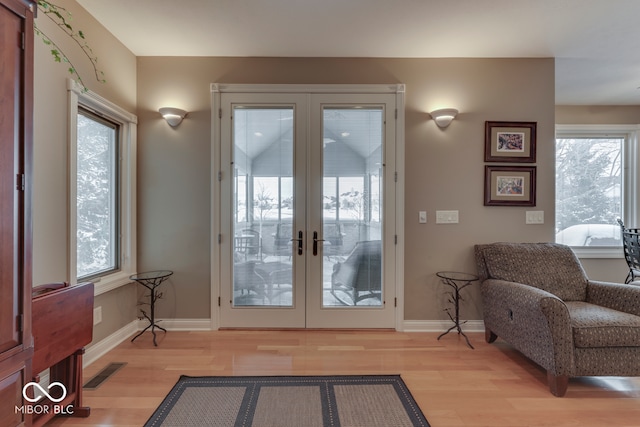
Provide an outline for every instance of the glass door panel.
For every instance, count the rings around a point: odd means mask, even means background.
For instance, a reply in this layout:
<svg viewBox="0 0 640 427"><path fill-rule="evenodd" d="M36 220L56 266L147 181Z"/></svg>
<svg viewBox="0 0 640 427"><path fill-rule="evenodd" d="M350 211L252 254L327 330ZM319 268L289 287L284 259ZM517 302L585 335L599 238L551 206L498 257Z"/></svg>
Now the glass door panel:
<svg viewBox="0 0 640 427"><path fill-rule="evenodd" d="M235 175L233 225L233 303L233 307L262 306L293 307L294 298L292 254L293 182L293 152L294 112L293 107L257 107L235 106L233 112L233 162Z"/></svg>
<svg viewBox="0 0 640 427"><path fill-rule="evenodd" d="M223 117L220 133L221 179L220 218L221 224L220 327L256 327L297 328L305 326L305 269L304 254L299 254L297 241L292 241L299 231L305 230L305 188L306 178L305 157L306 131L303 123L296 122L296 116L306 117L306 97L302 96L245 93L241 94L222 94L220 104Z"/></svg>
<svg viewBox="0 0 640 427"><path fill-rule="evenodd" d="M382 217L379 212L373 212L380 204L380 190L371 186L379 186L381 173L384 112L383 107L328 107L323 109L323 213L322 217L323 245L322 271L323 275L323 307L382 306L382 256L381 225Z"/></svg>
<svg viewBox="0 0 640 427"><path fill-rule="evenodd" d="M307 250L307 282L306 327L314 328L393 328L395 324L394 258L386 255L395 253L394 225L395 221L393 168L385 168L385 162L395 163L395 99L393 95L369 94L313 94L310 104L310 151L307 218L312 250Z"/></svg>

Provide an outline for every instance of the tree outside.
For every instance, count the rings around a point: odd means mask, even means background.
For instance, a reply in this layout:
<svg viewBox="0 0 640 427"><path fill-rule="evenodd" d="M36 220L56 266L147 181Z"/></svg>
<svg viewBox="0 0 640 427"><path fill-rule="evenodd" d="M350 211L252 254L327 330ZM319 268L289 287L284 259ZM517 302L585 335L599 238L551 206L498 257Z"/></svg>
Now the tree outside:
<svg viewBox="0 0 640 427"><path fill-rule="evenodd" d="M578 224L616 224L616 220L622 216L622 146L624 138L569 138L556 140L556 233Z"/></svg>

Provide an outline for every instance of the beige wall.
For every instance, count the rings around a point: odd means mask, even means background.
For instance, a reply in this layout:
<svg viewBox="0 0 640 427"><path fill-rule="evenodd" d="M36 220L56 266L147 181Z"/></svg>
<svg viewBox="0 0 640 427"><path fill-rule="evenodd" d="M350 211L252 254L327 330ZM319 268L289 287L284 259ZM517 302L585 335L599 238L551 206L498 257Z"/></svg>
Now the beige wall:
<svg viewBox="0 0 640 427"><path fill-rule="evenodd" d="M209 258L210 212L210 83L306 83L311 84L406 83L406 164L402 172L406 176L405 236L399 236L405 250L405 318L409 320L445 319L443 290L434 273L440 270L474 271L473 244L497 241L545 241L553 238L554 59L391 59L307 58L215 58L139 57L138 63L139 169L139 269L170 268L176 272L169 286L171 296L160 302L160 317L208 318L210 294ZM536 210L545 210L545 225L525 225L525 207L483 207L484 143L484 124L485 120L532 121L538 122L538 189ZM445 130L439 129L426 113L443 105L460 109L459 117ZM158 108L168 105L182 108L191 112L179 128L170 129L157 112ZM480 320L481 307L478 288L470 290L463 308L463 317ZM435 210L460 210L460 224L435 225ZM427 224L417 224L418 210L427 210L429 219Z"/></svg>
<svg viewBox="0 0 640 427"><path fill-rule="evenodd" d="M34 145L33 256L34 284L69 280L68 218L69 206L68 197L67 88L67 65L55 63L49 51L40 39L35 38ZM94 72L89 62L69 38L56 28L44 14L39 13L35 25L53 39L70 58L81 74L88 88L134 114L136 110L136 57L72 0L57 0L57 4L67 9L72 15L71 23L75 28L83 30L88 41L99 61L107 82L102 84L93 79ZM103 306L103 322L94 328L94 342L100 340L135 319L136 290L134 285L128 285L112 292L96 297L95 306Z"/></svg>

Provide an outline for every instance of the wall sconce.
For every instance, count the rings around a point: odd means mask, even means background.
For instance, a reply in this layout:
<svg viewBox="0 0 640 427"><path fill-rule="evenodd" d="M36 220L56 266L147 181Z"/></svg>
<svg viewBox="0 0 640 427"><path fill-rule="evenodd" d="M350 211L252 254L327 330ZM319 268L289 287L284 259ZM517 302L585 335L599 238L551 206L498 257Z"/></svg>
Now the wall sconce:
<svg viewBox="0 0 640 427"><path fill-rule="evenodd" d="M446 128L458 114L458 110L453 108L445 108L432 111L430 114L433 119L440 128Z"/></svg>
<svg viewBox="0 0 640 427"><path fill-rule="evenodd" d="M171 127L175 127L180 124L184 117L186 116L187 112L181 109L169 107L164 107L159 109L159 112Z"/></svg>

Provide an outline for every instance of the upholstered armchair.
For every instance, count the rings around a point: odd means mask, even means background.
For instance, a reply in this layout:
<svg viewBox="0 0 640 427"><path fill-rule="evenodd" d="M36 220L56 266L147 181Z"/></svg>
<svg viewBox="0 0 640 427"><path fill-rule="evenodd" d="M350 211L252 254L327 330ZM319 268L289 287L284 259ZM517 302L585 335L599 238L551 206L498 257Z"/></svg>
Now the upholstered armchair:
<svg viewBox="0 0 640 427"><path fill-rule="evenodd" d="M549 243L495 243L475 246L475 252L482 293L486 342L491 343L500 337L547 371L548 384L552 395L563 396L566 392L570 378L581 376L640 376L640 286L592 281L588 279L579 261L569 246Z"/></svg>

